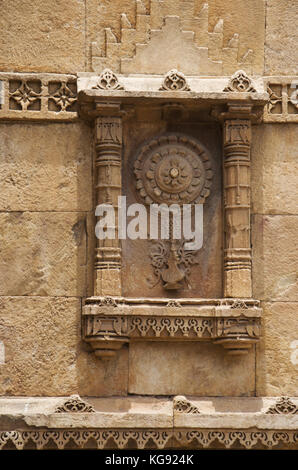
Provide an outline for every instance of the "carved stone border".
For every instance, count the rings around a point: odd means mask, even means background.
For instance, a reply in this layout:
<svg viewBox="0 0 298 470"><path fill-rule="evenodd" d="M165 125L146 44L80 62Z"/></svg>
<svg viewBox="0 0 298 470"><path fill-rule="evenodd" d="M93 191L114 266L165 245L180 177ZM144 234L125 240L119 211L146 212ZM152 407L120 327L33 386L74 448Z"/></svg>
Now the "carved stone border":
<svg viewBox="0 0 298 470"><path fill-rule="evenodd" d="M272 77L264 77L264 83L265 89L269 95L269 100L264 110L264 122L298 122L298 76L278 77L274 76Z"/></svg>
<svg viewBox="0 0 298 470"><path fill-rule="evenodd" d="M149 299L137 299L134 304L131 299L115 298L113 302L108 302L103 298L98 298L97 302L93 299L89 299L83 309L83 339L90 344L98 357L111 357L115 355L116 351L126 343L139 340L176 341L194 341L207 340L223 346L229 355L239 355L246 354L253 344L258 341L260 334L260 324L261 310L252 299L246 303L242 300L237 301L226 299L209 301L209 305L204 304L203 299L200 306L195 304L195 299L188 299L193 302L185 303L186 299L179 299L179 306L168 306L167 299L154 299L156 303Z"/></svg>
<svg viewBox="0 0 298 470"><path fill-rule="evenodd" d="M279 446L279 448L297 448L298 438L298 432L287 430L270 431L261 429L242 430L228 429L185 429L181 430L163 429L140 429L128 430L114 429L110 430L52 429L40 429L36 430L24 430L0 431L0 450L11 448L21 450L25 448L44 449L54 449L77 448L81 449L85 448L102 449L108 448L121 449L129 448L138 449L174 449L185 448L194 449L223 447L228 448L235 448L255 449L265 448L269 449Z"/></svg>
<svg viewBox="0 0 298 470"><path fill-rule="evenodd" d="M75 75L39 73L9 73L1 72L0 77L0 119L11 120L52 120L71 121L77 119L77 79Z"/></svg>

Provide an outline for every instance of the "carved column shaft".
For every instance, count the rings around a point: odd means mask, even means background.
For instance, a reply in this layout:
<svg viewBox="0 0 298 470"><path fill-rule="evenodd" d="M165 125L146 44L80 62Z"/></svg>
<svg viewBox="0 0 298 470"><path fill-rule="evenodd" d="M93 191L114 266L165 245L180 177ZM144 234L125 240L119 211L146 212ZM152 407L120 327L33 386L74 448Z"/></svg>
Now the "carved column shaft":
<svg viewBox="0 0 298 470"><path fill-rule="evenodd" d="M118 236L118 198L121 194L121 164L122 142L122 121L120 117L116 116L101 116L97 118L95 122L96 128L96 148L95 171L95 199L96 205L103 204L109 204L113 206L115 211L115 223L113 228L115 229L115 239L107 238L103 240L96 239L95 266L95 278L94 295L121 295L121 251L120 242Z"/></svg>
<svg viewBox="0 0 298 470"><path fill-rule="evenodd" d="M251 123L250 119L225 119L224 124L224 161L223 165L224 177L224 202L225 224L224 263L224 297L252 297L251 278L251 253L250 230L250 154L251 132Z"/></svg>

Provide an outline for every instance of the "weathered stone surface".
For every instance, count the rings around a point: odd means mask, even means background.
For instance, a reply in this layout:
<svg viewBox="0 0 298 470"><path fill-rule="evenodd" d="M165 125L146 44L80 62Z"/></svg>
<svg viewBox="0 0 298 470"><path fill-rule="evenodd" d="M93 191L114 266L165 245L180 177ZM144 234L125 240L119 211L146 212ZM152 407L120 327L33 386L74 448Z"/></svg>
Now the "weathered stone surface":
<svg viewBox="0 0 298 470"><path fill-rule="evenodd" d="M263 322L263 337L257 349L256 377L257 383L257 396L264 396L297 395L298 383L298 338L297 334L298 328L298 318L297 314L298 302L269 302L263 304L264 311Z"/></svg>
<svg viewBox="0 0 298 470"><path fill-rule="evenodd" d="M141 343L137 342L130 345L129 393L166 395L187 394L198 396L250 396L254 394L254 354L253 350L245 356L231 358L223 353L221 347L210 344L189 342L171 344L156 342Z"/></svg>
<svg viewBox="0 0 298 470"><path fill-rule="evenodd" d="M31 295L76 296L87 295L86 282L88 253L87 242L87 217L86 213L41 212L37 213L24 212L0 213L1 234L0 239L0 295ZM89 264L91 270L93 265Z"/></svg>
<svg viewBox="0 0 298 470"><path fill-rule="evenodd" d="M1 49L0 70L5 71L41 71L61 73L71 73L84 70L85 64L85 3L81 0L71 0L66 3L56 0L48 2L29 0L18 0L14 2L4 0L1 4L2 12L0 22L0 28L3 32L1 39Z"/></svg>
<svg viewBox="0 0 298 470"><path fill-rule="evenodd" d="M0 335L5 347L5 363L0 366L0 395L52 396L67 395L77 393L78 371L76 367L78 343L80 334L80 300L75 298L33 297L0 297Z"/></svg>
<svg viewBox="0 0 298 470"><path fill-rule="evenodd" d="M42 124L15 123L11 124L0 124L0 178L1 184L0 209L6 211L36 210L41 211L90 210L92 206L92 187L91 183L92 153L90 129L85 123L69 124Z"/></svg>
<svg viewBox="0 0 298 470"><path fill-rule="evenodd" d="M298 220L298 216L284 216L256 215L253 218L252 233L253 258L253 295L256 299L271 301L269 300L298 301L298 291L297 287L298 283L297 269L298 249L297 240Z"/></svg>
<svg viewBox="0 0 298 470"><path fill-rule="evenodd" d="M252 202L252 212L266 214L298 214L297 194L298 151L297 144L297 124L264 124L253 127L253 132L251 158Z"/></svg>
<svg viewBox="0 0 298 470"><path fill-rule="evenodd" d="M186 68L189 73L194 74L198 72L203 75L214 73L218 75L232 73L243 67L247 72L262 73L263 69L264 37L264 1L253 0L248 8L247 4L244 0L228 1L217 0L212 2L191 0L187 2L168 0L162 1L145 1L129 2L125 0L114 2L102 2L99 6L96 0L88 0L87 5L87 41L91 46L91 60L88 68L100 72L107 66L117 71L140 73L161 73L170 61L170 68ZM166 17L177 18L176 38L172 30L174 41L170 42L160 33ZM156 39L160 39L158 46L159 54L151 54L148 62L146 47L151 38L151 48ZM177 54L174 53L174 45L180 31L185 31L184 38L176 46ZM202 48L197 50L198 61L193 59L194 48ZM166 49L169 56L163 56ZM136 60L131 60L136 55Z"/></svg>
<svg viewBox="0 0 298 470"><path fill-rule="evenodd" d="M80 395L93 396L120 396L127 395L128 373L128 351L126 347L117 352L117 355L110 360L104 360L97 358L91 348L86 345L83 345L77 362L78 378L78 388L80 392Z"/></svg>
<svg viewBox="0 0 298 470"><path fill-rule="evenodd" d="M270 75L279 74L283 75L292 74L297 74L298 53L297 49L298 33L297 29L298 11L296 0L288 0L281 2L277 0L267 0L266 5L266 26L265 49L265 74Z"/></svg>

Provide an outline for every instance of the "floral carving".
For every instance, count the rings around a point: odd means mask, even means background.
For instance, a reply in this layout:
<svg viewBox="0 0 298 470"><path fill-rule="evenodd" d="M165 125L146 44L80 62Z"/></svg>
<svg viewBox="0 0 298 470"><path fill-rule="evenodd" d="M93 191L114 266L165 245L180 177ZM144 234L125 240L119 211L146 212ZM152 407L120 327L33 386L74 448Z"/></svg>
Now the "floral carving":
<svg viewBox="0 0 298 470"><path fill-rule="evenodd" d="M191 430L179 431L168 429L153 430L149 429L131 430L133 429L121 430L114 429L104 430L83 430L79 429L67 430L50 430L40 429L34 430L0 431L0 450L10 442L17 449L24 449L29 440L33 443L36 449L53 448L63 449L72 442L76 447L83 449L90 439L91 448L103 449L110 448L113 441L113 448L124 448L128 445L128 441L132 439L134 448L139 449L144 449L145 447L163 449L168 447L168 442L174 437L179 447L184 448L191 445L191 448L213 448L213 443L222 443L225 448L230 448L234 445L239 449L239 442L244 448L261 447L271 448L278 445L288 445L293 446L297 443L298 433L290 430L282 431L255 430L249 431L240 429L236 430L227 429L219 430Z"/></svg>
<svg viewBox="0 0 298 470"><path fill-rule="evenodd" d="M179 301L172 299L174 300L170 300L167 304L166 306L168 307L175 308L181 308L181 305Z"/></svg>
<svg viewBox="0 0 298 470"><path fill-rule="evenodd" d="M67 111L77 100L77 96L76 92L72 89L70 84L64 81L56 83L49 83L49 90L50 91L49 98L49 102L54 102L59 111Z"/></svg>
<svg viewBox="0 0 298 470"><path fill-rule="evenodd" d="M9 96L10 100L14 101L20 106L22 110L27 110L35 102L40 100L41 93L40 92L40 82L38 81L26 82L25 80L21 80L20 83L16 82L18 87L15 91L10 91ZM33 86L37 84L37 89L39 89L39 92L34 91ZM10 85L11 86L15 85L13 81Z"/></svg>
<svg viewBox="0 0 298 470"><path fill-rule="evenodd" d="M81 399L78 395L73 395L68 399L61 405L56 408L55 412L58 413L68 412L83 413L90 413L95 412L94 408L90 405L82 400Z"/></svg>
<svg viewBox="0 0 298 470"><path fill-rule="evenodd" d="M106 296L99 299L98 304L100 306L106 306L113 307L117 307L117 304L116 299L110 296Z"/></svg>
<svg viewBox="0 0 298 470"><path fill-rule="evenodd" d="M175 69L173 69L167 73L165 77L162 85L159 90L174 91L190 91L190 87L188 85L185 77L183 73Z"/></svg>
<svg viewBox="0 0 298 470"><path fill-rule="evenodd" d="M242 300L238 299L236 299L231 306L232 309L247 309L249 308L247 304Z"/></svg>
<svg viewBox="0 0 298 470"><path fill-rule="evenodd" d="M192 202L203 203L210 193L210 189L212 176L211 164L207 152L199 143L194 140L182 135L167 135L153 140L142 148L134 165L134 171L137 183L136 186L140 196L144 199L145 203L150 204L154 202L171 204L174 203L183 204Z"/></svg>
<svg viewBox="0 0 298 470"><path fill-rule="evenodd" d="M197 252L193 250L185 250L184 246L186 242L185 240L171 240L167 241L158 241L152 242L150 253L151 263L154 269L154 273L156 277L155 282L150 283L153 288L158 282L163 281L163 287L168 290L175 290L183 287L182 281L189 282L189 278L191 266L198 263L196 256Z"/></svg>
<svg viewBox="0 0 298 470"><path fill-rule="evenodd" d="M239 69L230 79L228 85L223 91L226 92L256 92L256 90L253 85L252 81L244 71L240 70Z"/></svg>
<svg viewBox="0 0 298 470"><path fill-rule="evenodd" d="M282 397L278 399L276 403L269 408L266 412L266 414L298 414L298 407L287 397Z"/></svg>
<svg viewBox="0 0 298 470"><path fill-rule="evenodd" d="M104 69L102 73L100 75L98 81L96 85L92 87L93 89L114 90L122 90L125 88L119 83L118 78L114 72L109 69Z"/></svg>
<svg viewBox="0 0 298 470"><path fill-rule="evenodd" d="M267 89L267 91L269 95L268 108L268 112L271 113L276 107L279 103L282 103L282 98L281 94L279 95L268 86Z"/></svg>
<svg viewBox="0 0 298 470"><path fill-rule="evenodd" d="M181 413L200 414L200 412L196 406L194 405L188 400L183 396L176 396L175 398L174 396L173 408L175 412Z"/></svg>

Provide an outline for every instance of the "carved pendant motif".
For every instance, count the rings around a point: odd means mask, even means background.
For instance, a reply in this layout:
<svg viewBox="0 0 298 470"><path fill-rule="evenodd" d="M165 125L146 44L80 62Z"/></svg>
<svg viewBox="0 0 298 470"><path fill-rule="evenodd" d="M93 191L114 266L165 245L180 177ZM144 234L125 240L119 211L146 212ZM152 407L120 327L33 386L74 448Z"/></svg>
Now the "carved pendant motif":
<svg viewBox="0 0 298 470"><path fill-rule="evenodd" d="M177 290L183 287L184 283L189 283L190 270L191 266L198 263L196 256L197 251L191 250L185 250L184 246L186 242L185 240L168 240L164 241L160 241L152 242L150 253L151 263L154 269L155 281L151 283L151 287L156 286L159 282L163 282L163 287L167 290Z"/></svg>

